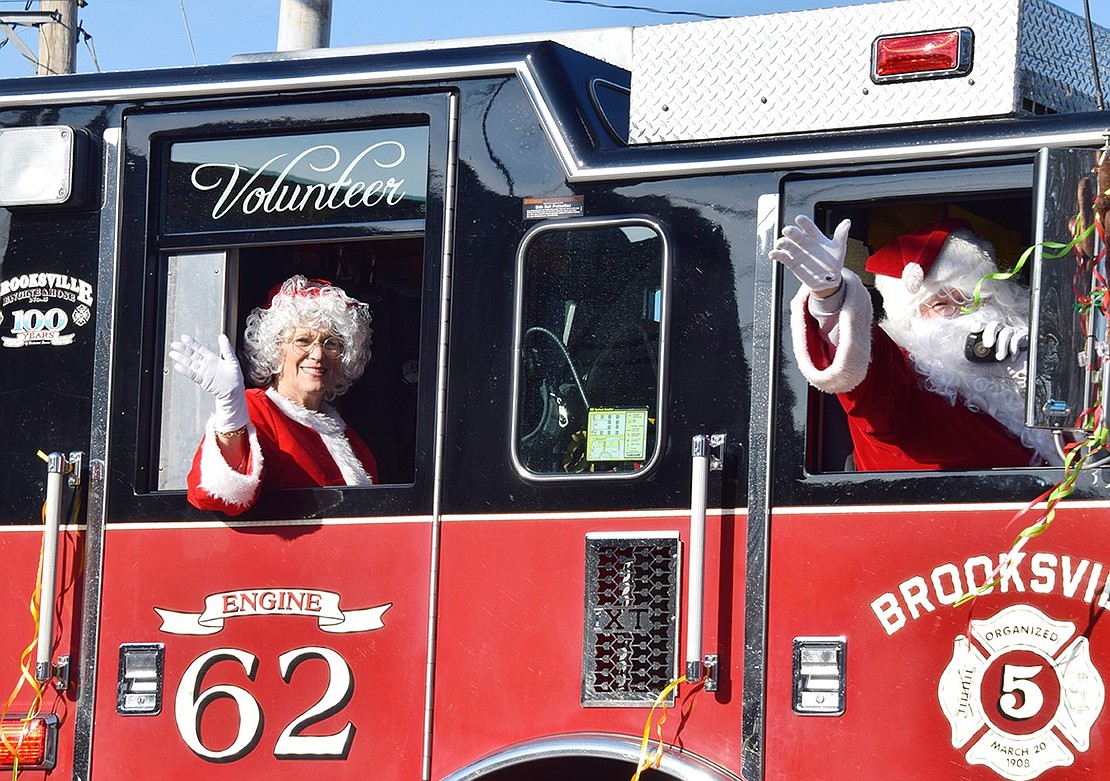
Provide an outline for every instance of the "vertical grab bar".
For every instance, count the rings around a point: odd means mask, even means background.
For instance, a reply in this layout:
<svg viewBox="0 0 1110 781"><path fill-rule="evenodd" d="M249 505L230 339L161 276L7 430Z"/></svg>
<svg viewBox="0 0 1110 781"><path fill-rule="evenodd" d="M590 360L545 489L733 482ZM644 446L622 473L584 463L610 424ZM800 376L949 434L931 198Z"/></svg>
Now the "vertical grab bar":
<svg viewBox="0 0 1110 781"><path fill-rule="evenodd" d="M42 569L39 587L39 626L35 675L37 682L47 682L53 678L54 670L52 661L53 629L55 614L55 600L57 577L57 559L62 510L61 505L62 481L68 464L62 454L55 452L47 456L47 473L45 519L42 549Z"/></svg>
<svg viewBox="0 0 1110 781"><path fill-rule="evenodd" d="M685 674L690 683L701 681L704 676L702 648L703 624L706 514L706 501L709 466L709 436L703 434L693 436L692 447L691 506L689 540L689 569L687 599L687 616Z"/></svg>

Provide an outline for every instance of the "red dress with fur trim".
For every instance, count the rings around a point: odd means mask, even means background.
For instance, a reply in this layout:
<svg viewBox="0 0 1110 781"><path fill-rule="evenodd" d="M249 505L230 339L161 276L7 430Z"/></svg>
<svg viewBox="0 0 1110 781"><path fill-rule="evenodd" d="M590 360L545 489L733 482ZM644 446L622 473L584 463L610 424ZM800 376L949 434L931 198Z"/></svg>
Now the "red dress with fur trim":
<svg viewBox="0 0 1110 781"><path fill-rule="evenodd" d="M855 466L859 471L909 470L963 470L1027 466L1044 462L989 414L974 411L961 404L954 404L923 387L919 376L909 359L881 328L873 322L870 302L862 285L845 275L846 300L840 319L840 345L833 347L820 334L817 322L808 311L805 290L792 302L792 329L796 356L803 374L818 389L836 394L848 416Z"/></svg>
<svg viewBox="0 0 1110 781"><path fill-rule="evenodd" d="M189 502L200 509L237 515L252 507L263 489L353 485L369 485L377 480L376 460L365 442L342 421L337 412L326 404L320 412L308 410L282 397L273 390L249 389L246 394L250 425L248 430L250 446L247 474L241 473L228 466L219 450L210 424L194 458L187 480Z"/></svg>

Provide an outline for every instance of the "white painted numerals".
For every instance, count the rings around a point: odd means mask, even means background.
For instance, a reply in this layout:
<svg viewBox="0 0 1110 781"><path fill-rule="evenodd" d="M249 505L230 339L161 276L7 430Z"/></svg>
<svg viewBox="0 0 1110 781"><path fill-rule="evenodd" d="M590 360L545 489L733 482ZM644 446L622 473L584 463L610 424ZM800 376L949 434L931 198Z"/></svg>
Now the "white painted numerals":
<svg viewBox="0 0 1110 781"><path fill-rule="evenodd" d="M189 748L203 758L213 761L232 761L246 755L256 744L260 736L262 725L262 712L256 700L245 689L230 685L217 685L201 691L199 687L206 672L214 665L222 661L238 661L245 671L248 678L253 680L257 671L258 659L250 653L236 649L217 649L201 655L186 669L178 689L175 701L175 716L180 735ZM199 736L201 718L207 706L221 697L228 697L235 701L239 714L239 730L233 743L222 751L212 750L203 745Z"/></svg>
<svg viewBox="0 0 1110 781"><path fill-rule="evenodd" d="M1015 720L1025 720L1039 713L1044 702L1044 696L1040 688L1033 680L1045 667L1039 666L1004 665L1001 685L1002 694L998 702L998 708L1005 716Z"/></svg>
<svg viewBox="0 0 1110 781"><path fill-rule="evenodd" d="M68 316L61 308L51 308L45 313L38 309L18 310L12 312L13 323L11 332L16 334L29 332L36 333L46 330L51 331L62 331L68 323Z"/></svg>
<svg viewBox="0 0 1110 781"><path fill-rule="evenodd" d="M353 692L353 677L344 659L334 650L320 647L293 649L281 655L278 660L283 681L290 682L297 666L306 659L317 658L326 660L330 673L328 686L322 697L317 703L291 722L282 732L275 747L275 756L283 758L319 758L340 757L346 754L355 729L349 721L343 729L333 735L313 736L300 734L306 727L341 711L350 700Z"/></svg>
<svg viewBox="0 0 1110 781"><path fill-rule="evenodd" d="M230 762L243 758L255 748L260 740L264 718L259 702L245 689L234 685L216 685L201 689L205 674L216 664L226 661L237 662L251 681L255 679L259 661L253 654L238 649L222 648L206 652L191 663L183 674L175 699L175 718L180 735L188 747L199 756L212 762ZM338 732L327 735L302 735L310 726L341 711L350 701L354 687L353 675L343 657L334 650L321 647L305 647L288 651L277 658L282 680L288 683L301 663L311 659L324 660L329 670L328 685L320 700L298 716L283 729L275 745L274 756L280 759L339 758L347 755L356 729L350 721ZM205 710L211 703L222 698L232 699L238 712L239 722L237 734L230 745L218 750L207 747L200 738L200 726Z"/></svg>

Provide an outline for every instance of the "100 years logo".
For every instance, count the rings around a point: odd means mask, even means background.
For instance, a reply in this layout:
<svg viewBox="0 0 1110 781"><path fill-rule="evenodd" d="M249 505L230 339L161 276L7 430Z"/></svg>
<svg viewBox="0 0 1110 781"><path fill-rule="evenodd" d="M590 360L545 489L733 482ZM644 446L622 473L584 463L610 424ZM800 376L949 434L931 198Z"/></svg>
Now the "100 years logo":
<svg viewBox="0 0 1110 781"><path fill-rule="evenodd" d="M6 333L0 337L0 343L6 348L19 348L38 345L61 346L72 344L76 334L71 328L80 328L92 321L93 289L91 284L78 278L56 273L32 273L18 276L0 282L0 323Z"/></svg>

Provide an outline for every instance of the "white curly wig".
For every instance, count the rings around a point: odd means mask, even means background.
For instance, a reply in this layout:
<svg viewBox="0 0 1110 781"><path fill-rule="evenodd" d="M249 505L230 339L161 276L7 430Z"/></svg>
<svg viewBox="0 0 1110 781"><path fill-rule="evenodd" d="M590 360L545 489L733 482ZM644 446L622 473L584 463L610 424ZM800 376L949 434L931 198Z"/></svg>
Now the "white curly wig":
<svg viewBox="0 0 1110 781"><path fill-rule="evenodd" d="M345 348L339 361L336 379L325 398L329 401L342 394L362 375L371 353L371 316L367 305L350 297L341 289L325 281L297 275L285 280L266 308L255 308L247 318L242 344L250 378L258 386L270 386L281 369L283 360L280 344L289 339L296 328L306 328L333 334L343 340Z"/></svg>

